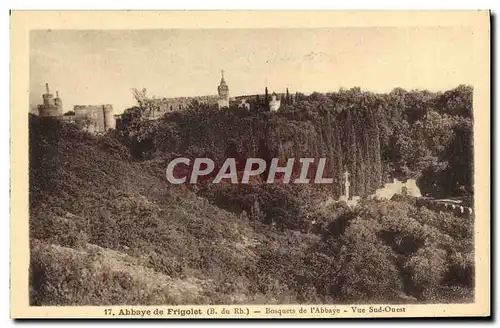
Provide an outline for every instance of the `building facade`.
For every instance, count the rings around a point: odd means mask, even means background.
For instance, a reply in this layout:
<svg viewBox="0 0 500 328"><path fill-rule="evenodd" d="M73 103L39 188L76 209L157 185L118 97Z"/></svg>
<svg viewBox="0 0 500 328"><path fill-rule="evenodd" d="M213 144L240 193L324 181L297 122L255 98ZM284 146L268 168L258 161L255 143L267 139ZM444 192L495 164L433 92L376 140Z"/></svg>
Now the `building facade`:
<svg viewBox="0 0 500 328"><path fill-rule="evenodd" d="M229 88L224 77L224 71L221 71L222 75L220 83L218 87L218 95L212 95L189 97L179 97L169 98L165 97L161 98L147 98L148 108L143 114L144 119L154 120L158 119L164 115L171 112L186 110L194 103L211 106L218 106L219 109L225 108L229 108L231 100L229 96Z"/></svg>
<svg viewBox="0 0 500 328"><path fill-rule="evenodd" d="M166 113L185 110L194 102L198 102L200 104L209 105L213 105L217 104L218 100L218 96L214 95L209 95L207 96L187 97L165 98L158 98L148 99L150 106L149 111L144 114L146 119L154 120L159 118L166 114Z"/></svg>

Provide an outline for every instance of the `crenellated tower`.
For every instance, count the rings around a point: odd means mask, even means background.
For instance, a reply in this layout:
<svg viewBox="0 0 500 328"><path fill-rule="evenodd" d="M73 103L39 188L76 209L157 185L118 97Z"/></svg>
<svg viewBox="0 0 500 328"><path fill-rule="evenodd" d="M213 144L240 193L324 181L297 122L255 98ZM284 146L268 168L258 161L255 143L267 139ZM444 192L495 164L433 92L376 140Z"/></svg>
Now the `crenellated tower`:
<svg viewBox="0 0 500 328"><path fill-rule="evenodd" d="M43 104L39 105L38 106L39 115L42 117L57 117L62 116L62 101L59 97L57 90L55 99L50 92L48 82L45 85L45 94L42 95L43 100Z"/></svg>

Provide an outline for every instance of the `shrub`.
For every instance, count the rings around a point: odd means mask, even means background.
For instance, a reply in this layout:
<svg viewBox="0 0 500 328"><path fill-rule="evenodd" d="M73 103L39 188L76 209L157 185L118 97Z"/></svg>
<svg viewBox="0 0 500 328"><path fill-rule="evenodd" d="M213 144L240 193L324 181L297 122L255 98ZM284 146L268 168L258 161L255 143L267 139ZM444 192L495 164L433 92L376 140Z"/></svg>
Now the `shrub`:
<svg viewBox="0 0 500 328"><path fill-rule="evenodd" d="M338 265L341 268L335 281L341 287L336 296L341 297L344 302L393 302L398 299L398 295L402 288L402 282L399 276L399 272L391 261L392 253L390 248L384 245L377 239L376 230L368 221L358 218L347 228L342 239L342 245L340 249Z"/></svg>
<svg viewBox="0 0 500 328"><path fill-rule="evenodd" d="M441 283L444 277L446 270L446 251L431 246L427 246L422 248L413 256L407 261L406 265L410 270L412 279L420 296L425 299L430 297L434 294L435 290Z"/></svg>

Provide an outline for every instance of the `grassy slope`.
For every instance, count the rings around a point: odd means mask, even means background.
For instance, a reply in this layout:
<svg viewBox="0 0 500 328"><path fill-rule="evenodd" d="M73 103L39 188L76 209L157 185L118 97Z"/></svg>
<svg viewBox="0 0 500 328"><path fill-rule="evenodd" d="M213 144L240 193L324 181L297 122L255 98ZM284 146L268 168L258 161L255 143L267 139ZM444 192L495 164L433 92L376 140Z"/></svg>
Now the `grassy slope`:
<svg viewBox="0 0 500 328"><path fill-rule="evenodd" d="M40 122L33 117L30 123L30 192L31 278L30 289L31 303L35 305L133 304L282 303L365 302L466 301L471 299L470 278L473 272L472 247L472 226L469 222L444 213L439 214L402 202L368 203L355 212L345 213L334 208L324 209L321 234L305 233L287 229L279 231L274 227L260 223L245 215L239 216L218 207L180 186L168 187L163 178L164 163L152 161L139 163L130 161L124 148L111 137L96 138L53 122Z"/></svg>
<svg viewBox="0 0 500 328"><path fill-rule="evenodd" d="M44 126L45 122L32 122L31 159L34 167L41 167L32 171L30 231L32 240L31 250L32 304L102 304L217 303L294 301L283 297L281 290L269 291L269 286L259 287L252 279L258 276L259 249L270 249L268 244L281 245L286 237L272 232L262 235L264 229L217 207L181 187L173 189L166 185L155 163L135 163L117 155L122 153L118 146L111 151L99 140L67 127L56 127L57 133L51 135L45 132L55 126ZM316 240L314 235L291 241L290 248L301 248Z"/></svg>

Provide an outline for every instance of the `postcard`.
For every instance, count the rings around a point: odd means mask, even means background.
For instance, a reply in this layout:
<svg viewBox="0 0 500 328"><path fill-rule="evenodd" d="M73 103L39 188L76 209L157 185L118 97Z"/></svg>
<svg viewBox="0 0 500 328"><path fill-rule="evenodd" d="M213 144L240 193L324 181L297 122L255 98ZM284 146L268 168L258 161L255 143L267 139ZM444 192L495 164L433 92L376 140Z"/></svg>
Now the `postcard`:
<svg viewBox="0 0 500 328"><path fill-rule="evenodd" d="M18 11L11 11L11 318L203 318L207 319L262 318L361 318L490 316L490 11Z"/></svg>

